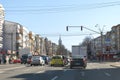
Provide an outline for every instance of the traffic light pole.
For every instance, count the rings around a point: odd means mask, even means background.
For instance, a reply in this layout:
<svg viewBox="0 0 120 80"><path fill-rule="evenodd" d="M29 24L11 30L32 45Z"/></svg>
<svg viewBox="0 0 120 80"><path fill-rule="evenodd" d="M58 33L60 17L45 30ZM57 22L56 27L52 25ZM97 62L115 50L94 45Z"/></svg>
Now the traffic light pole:
<svg viewBox="0 0 120 80"><path fill-rule="evenodd" d="M75 27L73 28L77 27L75 28L80 27L81 27L81 32L83 29L83 28L96 33L101 34L98 32L93 30L83 26L66 26L66 28L67 32L70 27Z"/></svg>
<svg viewBox="0 0 120 80"><path fill-rule="evenodd" d="M75 27L73 28L78 27L80 27L82 32L83 28L93 32L97 33L101 35L101 51L103 54L103 29L99 31L101 32L98 32L96 31L83 26L66 26L66 31L68 31L70 27ZM100 28L99 27L99 29L100 29Z"/></svg>

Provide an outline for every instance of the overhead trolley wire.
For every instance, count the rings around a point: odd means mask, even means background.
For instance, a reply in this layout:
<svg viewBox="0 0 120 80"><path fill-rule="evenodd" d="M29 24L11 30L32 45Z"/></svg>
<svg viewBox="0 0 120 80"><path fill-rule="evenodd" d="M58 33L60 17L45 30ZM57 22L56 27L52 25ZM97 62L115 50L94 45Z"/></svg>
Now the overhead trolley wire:
<svg viewBox="0 0 120 80"><path fill-rule="evenodd" d="M75 9L79 10L90 9L100 8L113 6L120 5L120 1L114 1L116 2L112 2L100 3L89 4L83 5L70 5L56 6L42 6L44 7L40 6L22 6L21 8L13 7L7 10L6 8L6 11L11 12L36 12L49 11L62 11L71 9L71 10Z"/></svg>

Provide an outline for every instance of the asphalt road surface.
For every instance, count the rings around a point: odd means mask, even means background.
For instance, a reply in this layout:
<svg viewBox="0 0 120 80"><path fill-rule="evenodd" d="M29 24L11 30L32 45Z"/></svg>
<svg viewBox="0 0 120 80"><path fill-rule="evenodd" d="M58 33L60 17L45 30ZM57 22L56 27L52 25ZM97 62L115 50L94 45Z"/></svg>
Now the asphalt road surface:
<svg viewBox="0 0 120 80"><path fill-rule="evenodd" d="M27 66L22 64L22 65L20 64L0 65L0 80L120 80L120 68L114 67L109 65L112 63L108 62L94 63L90 62L92 63L88 63L88 65L86 69L77 68L71 69L70 70L69 65L64 67L51 67L47 65L45 66Z"/></svg>

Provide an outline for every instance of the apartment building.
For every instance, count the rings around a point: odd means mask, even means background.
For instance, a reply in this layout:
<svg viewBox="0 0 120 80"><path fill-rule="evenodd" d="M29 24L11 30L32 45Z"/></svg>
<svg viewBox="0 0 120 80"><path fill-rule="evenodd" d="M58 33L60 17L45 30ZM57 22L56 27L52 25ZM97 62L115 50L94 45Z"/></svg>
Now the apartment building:
<svg viewBox="0 0 120 80"><path fill-rule="evenodd" d="M30 45L28 45L30 49L30 54L31 52L34 56L35 48L35 34L31 31L30 30L28 34L29 36L28 40L29 44Z"/></svg>
<svg viewBox="0 0 120 80"><path fill-rule="evenodd" d="M5 20L4 22L3 29L3 50L4 50L10 55L18 56L19 52L19 50L23 48L23 26L18 23Z"/></svg>
<svg viewBox="0 0 120 80"><path fill-rule="evenodd" d="M112 27L112 31L111 29L112 35L112 46L114 49L115 50L117 51L115 52L120 52L120 24L117 25Z"/></svg>
<svg viewBox="0 0 120 80"><path fill-rule="evenodd" d="M3 36L2 38L3 34L3 28L4 18L5 16L3 15L5 15L3 6L0 4L0 51L3 47Z"/></svg>

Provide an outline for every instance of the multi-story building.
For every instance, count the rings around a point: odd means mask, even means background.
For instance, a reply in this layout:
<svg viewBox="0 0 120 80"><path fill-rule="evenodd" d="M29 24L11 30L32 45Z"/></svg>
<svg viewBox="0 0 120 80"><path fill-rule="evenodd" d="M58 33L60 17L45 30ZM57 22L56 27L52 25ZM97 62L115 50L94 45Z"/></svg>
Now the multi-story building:
<svg viewBox="0 0 120 80"><path fill-rule="evenodd" d="M38 55L38 53L34 53L35 51L35 43L34 45L35 41L35 35L31 30L29 33L29 39L28 39L30 51L33 55Z"/></svg>
<svg viewBox="0 0 120 80"><path fill-rule="evenodd" d="M94 43L96 51L96 53L100 53L101 51L101 37L100 36L96 38L95 37Z"/></svg>
<svg viewBox="0 0 120 80"><path fill-rule="evenodd" d="M116 38L117 32L117 28L116 27L118 26L114 26L110 29L112 29L111 32L111 43L112 49L115 51L113 52L117 52L117 36Z"/></svg>
<svg viewBox="0 0 120 80"><path fill-rule="evenodd" d="M117 51L120 52L120 23L119 26L118 24L116 28L118 29L116 29L117 35L116 34L117 44Z"/></svg>
<svg viewBox="0 0 120 80"><path fill-rule="evenodd" d="M30 48L29 43L29 41L28 30L24 27L18 23L9 21L4 20L6 21L4 21L3 30L3 50L4 50L10 55L14 55L18 57L23 54L25 54L25 50L27 50L24 48ZM28 53L27 51L26 53Z"/></svg>
<svg viewBox="0 0 120 80"><path fill-rule="evenodd" d="M112 44L111 42L112 46L116 52L120 52L120 24L117 25L112 27L112 31L111 29L112 35L111 33L112 37L111 36L112 39Z"/></svg>
<svg viewBox="0 0 120 80"><path fill-rule="evenodd" d="M104 53L109 53L109 55L112 51L111 42L111 31L107 32L105 36L104 47L105 51L104 49Z"/></svg>
<svg viewBox="0 0 120 80"><path fill-rule="evenodd" d="M35 53L36 51L39 55L40 53L40 43L41 39L40 41L40 35L36 34L35 37Z"/></svg>
<svg viewBox="0 0 120 80"><path fill-rule="evenodd" d="M46 49L45 42L45 38L41 37L40 38L40 54L42 55L46 55Z"/></svg>
<svg viewBox="0 0 120 80"><path fill-rule="evenodd" d="M0 3L0 51L3 47L3 36L2 38L3 34L3 29L4 17L5 17L4 14L4 9L2 5Z"/></svg>
<svg viewBox="0 0 120 80"><path fill-rule="evenodd" d="M20 25L17 23L9 21L5 21L3 27L3 49L5 50L9 50L12 52L8 54L14 53L12 54L16 53L13 51L16 51L16 38L17 34L16 36L17 30L17 29Z"/></svg>
<svg viewBox="0 0 120 80"><path fill-rule="evenodd" d="M20 28L22 29L21 34L22 32L23 42L22 40L23 44L22 43L23 47L24 48L29 47L29 40L28 42L29 36L28 37L29 30L25 27Z"/></svg>
<svg viewBox="0 0 120 80"><path fill-rule="evenodd" d="M3 49L2 51L3 47L3 29L4 17L5 17L4 14L4 9L2 5L0 3L0 59L2 63L3 56L5 58L4 56L5 52Z"/></svg>
<svg viewBox="0 0 120 80"><path fill-rule="evenodd" d="M7 51L9 53L7 54L16 55L16 53L18 53L21 48L22 50L23 46L23 29L22 25L21 25L18 23L4 20L6 21L4 21L3 30L3 50Z"/></svg>
<svg viewBox="0 0 120 80"><path fill-rule="evenodd" d="M2 5L0 5L0 52L2 51L6 51L6 53L10 54L8 55L13 55L18 56L16 55L21 54L22 48L24 51L24 48L28 48L30 49L30 53L34 54L33 55L37 53L37 55L48 55L53 56L51 55L56 54L57 49L57 45L54 43L53 43L45 38L38 36L40 35L35 35L32 31L28 31L27 28L24 27L20 24L15 22L9 21L5 20L7 21L4 21L4 9Z"/></svg>

